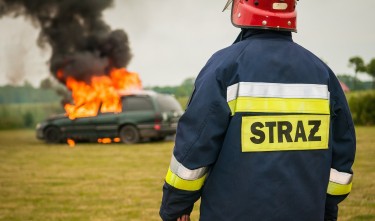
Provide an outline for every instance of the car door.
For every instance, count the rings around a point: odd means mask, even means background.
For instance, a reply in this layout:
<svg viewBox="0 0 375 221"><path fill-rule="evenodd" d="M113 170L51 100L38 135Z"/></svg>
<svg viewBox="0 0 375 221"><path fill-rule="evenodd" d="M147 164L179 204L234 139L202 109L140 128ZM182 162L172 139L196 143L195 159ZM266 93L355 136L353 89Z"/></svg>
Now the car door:
<svg viewBox="0 0 375 221"><path fill-rule="evenodd" d="M95 129L96 134L98 138L111 138L116 137L117 133L118 125L119 113L113 112L105 112L99 111L98 115L93 119L92 124Z"/></svg>
<svg viewBox="0 0 375 221"><path fill-rule="evenodd" d="M67 131L66 132L67 136L70 137L78 139L89 139L93 137L95 137L95 129L91 123L94 117L79 117L81 118L76 118L71 120L71 125Z"/></svg>

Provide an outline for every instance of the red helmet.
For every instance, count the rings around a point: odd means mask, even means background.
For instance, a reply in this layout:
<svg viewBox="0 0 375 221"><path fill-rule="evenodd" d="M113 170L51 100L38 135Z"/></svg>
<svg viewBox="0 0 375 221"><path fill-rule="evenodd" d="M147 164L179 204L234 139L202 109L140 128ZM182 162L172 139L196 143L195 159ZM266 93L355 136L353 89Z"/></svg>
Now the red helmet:
<svg viewBox="0 0 375 221"><path fill-rule="evenodd" d="M296 12L295 8L296 4L296 0L228 0L228 1L224 9L228 8L233 1L231 19L234 26L242 28L247 28L270 29L279 30L292 31L296 32Z"/></svg>

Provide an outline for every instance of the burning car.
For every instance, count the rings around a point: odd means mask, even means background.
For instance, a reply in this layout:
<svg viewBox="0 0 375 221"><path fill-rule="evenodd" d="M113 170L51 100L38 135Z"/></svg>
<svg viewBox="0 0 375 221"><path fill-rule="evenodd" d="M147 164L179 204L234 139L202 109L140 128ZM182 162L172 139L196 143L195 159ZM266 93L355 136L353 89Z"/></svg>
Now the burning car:
<svg viewBox="0 0 375 221"><path fill-rule="evenodd" d="M44 140L49 143L57 143L69 140L79 140L98 141L102 139L109 139L116 142L120 141L124 143L136 143L147 138L153 140L163 140L166 136L175 134L178 121L183 112L181 107L177 100L171 95L162 94L151 91L140 91L120 96L121 111L117 112L108 112L103 105L99 105L97 112L94 116L78 117L72 118L65 114L63 115L50 118L38 124L36 128L36 134L38 139Z"/></svg>

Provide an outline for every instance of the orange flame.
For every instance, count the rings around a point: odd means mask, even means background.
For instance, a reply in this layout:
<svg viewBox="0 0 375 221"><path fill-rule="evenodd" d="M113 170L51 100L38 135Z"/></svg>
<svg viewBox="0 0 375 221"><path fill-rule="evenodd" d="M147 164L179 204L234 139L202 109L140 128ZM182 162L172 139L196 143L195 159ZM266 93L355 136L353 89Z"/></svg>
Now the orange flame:
<svg viewBox="0 0 375 221"><path fill-rule="evenodd" d="M112 143L112 139L110 138L100 138L96 141L98 141L98 143L108 144Z"/></svg>
<svg viewBox="0 0 375 221"><path fill-rule="evenodd" d="M117 143L122 141L119 139L121 138L116 137L112 139L110 138L98 138L97 141L98 143L109 144L113 142Z"/></svg>
<svg viewBox="0 0 375 221"><path fill-rule="evenodd" d="M76 80L72 77L66 77L66 85L68 89L72 91L72 96L75 104L66 104L64 107L67 114L70 119L73 119L81 117L96 116L100 110L100 112L121 112L121 102L120 93L123 94L131 93L133 91L142 89L141 81L138 74L127 71L125 68L113 69L108 76L93 76L89 85L85 82ZM64 76L64 72L60 70L57 74L58 78Z"/></svg>
<svg viewBox="0 0 375 221"><path fill-rule="evenodd" d="M67 139L67 144L68 142L69 147L75 147L75 141L72 139Z"/></svg>

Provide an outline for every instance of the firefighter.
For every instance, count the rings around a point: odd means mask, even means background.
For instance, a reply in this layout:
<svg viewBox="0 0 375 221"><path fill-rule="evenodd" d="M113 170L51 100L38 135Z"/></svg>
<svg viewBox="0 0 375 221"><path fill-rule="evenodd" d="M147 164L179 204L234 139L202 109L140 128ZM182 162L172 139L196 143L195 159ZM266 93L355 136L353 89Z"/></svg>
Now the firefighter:
<svg viewBox="0 0 375 221"><path fill-rule="evenodd" d="M306 221L337 220L339 203L347 197L351 190L356 141L354 128L351 116L344 94L336 77L329 67L312 53L292 41L291 32L296 32L296 0L235 0L227 2L227 7L231 7L231 19L234 26L241 28L241 32L234 44L215 53L209 60L196 79L195 88L185 113L179 121L173 153L163 188L163 194L160 215L164 221L188 220L195 202L200 199L200 220L205 221L286 221L301 220Z"/></svg>

